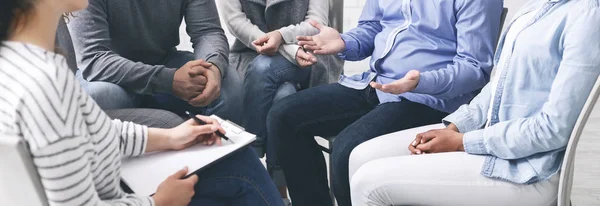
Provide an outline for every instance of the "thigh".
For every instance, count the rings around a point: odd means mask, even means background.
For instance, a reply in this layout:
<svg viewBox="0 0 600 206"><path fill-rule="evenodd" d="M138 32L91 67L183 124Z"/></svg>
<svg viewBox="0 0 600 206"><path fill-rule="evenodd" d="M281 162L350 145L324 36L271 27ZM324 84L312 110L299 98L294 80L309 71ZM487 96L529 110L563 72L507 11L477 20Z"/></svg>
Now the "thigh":
<svg viewBox="0 0 600 206"><path fill-rule="evenodd" d="M269 131L269 137L273 136L278 138L268 138L268 139L291 138L298 136L334 136L353 122L373 109L378 102L376 95L372 94L368 95L368 91L351 89L338 84L329 84L310 88L284 98L274 103L269 113L267 120L267 127ZM286 128L285 134L295 134L291 136L286 135L278 137L278 132L281 128Z"/></svg>
<svg viewBox="0 0 600 206"><path fill-rule="evenodd" d="M171 68L180 68L184 65L190 61L192 61L196 60L194 53L187 51L170 51L163 60L162 63L165 66Z"/></svg>
<svg viewBox="0 0 600 206"><path fill-rule="evenodd" d="M82 87L103 110L117 109L130 108L135 108L140 106L140 96L133 93L127 91L121 87L115 84L107 82L89 82L82 77L80 71L77 71L76 75L77 79Z"/></svg>
<svg viewBox="0 0 600 206"><path fill-rule="evenodd" d="M444 124L435 124L404 130L388 134L374 138L359 145L351 152L349 163L349 176L352 177L355 172L363 165L371 161L387 157L410 155L410 151L408 149L409 144L413 142L417 134L434 129L444 128Z"/></svg>
<svg viewBox="0 0 600 206"><path fill-rule="evenodd" d="M558 177L531 185L521 185L485 177L480 174L486 156L471 155L461 152L447 153L420 155L409 155L383 158L364 164L351 179L352 205L550 205L555 199L557 191Z"/></svg>
<svg viewBox="0 0 600 206"><path fill-rule="evenodd" d="M277 54L273 56L260 55L254 58L254 60L248 65L248 69L246 72L244 80L247 84L255 84L259 82L265 82L277 84L281 84L287 82L303 83L309 78L310 74L310 68L301 68L289 61L280 54Z"/></svg>
<svg viewBox="0 0 600 206"><path fill-rule="evenodd" d="M362 117L343 130L336 138L333 147L332 155L334 156L334 160L338 157L346 163L351 151L357 146L362 143L369 140L382 135L402 130L441 122L442 118L448 114L438 111L424 105L408 101L400 101L381 104L367 114Z"/></svg>
<svg viewBox="0 0 600 206"><path fill-rule="evenodd" d="M274 184L271 180L266 170L254 152L249 148L245 148L237 152L204 170L196 173L200 179L195 187L195 198L200 197L205 197L215 200L227 200L228 205L245 205L237 203L246 203L250 205L283 205L282 200Z"/></svg>

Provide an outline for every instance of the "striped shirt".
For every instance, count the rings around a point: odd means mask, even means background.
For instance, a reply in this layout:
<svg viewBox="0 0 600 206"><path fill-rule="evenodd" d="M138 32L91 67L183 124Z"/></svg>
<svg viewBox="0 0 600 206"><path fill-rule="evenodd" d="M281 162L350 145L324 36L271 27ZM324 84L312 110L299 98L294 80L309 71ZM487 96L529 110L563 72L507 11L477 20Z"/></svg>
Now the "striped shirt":
<svg viewBox="0 0 600 206"><path fill-rule="evenodd" d="M147 137L147 127L128 122L110 119L82 89L69 69L63 56L32 45L14 42L3 42L0 46L0 133L20 136L27 142L50 205L154 205L153 199L149 197L126 194L120 187L120 167L122 156L141 156L146 149Z"/></svg>

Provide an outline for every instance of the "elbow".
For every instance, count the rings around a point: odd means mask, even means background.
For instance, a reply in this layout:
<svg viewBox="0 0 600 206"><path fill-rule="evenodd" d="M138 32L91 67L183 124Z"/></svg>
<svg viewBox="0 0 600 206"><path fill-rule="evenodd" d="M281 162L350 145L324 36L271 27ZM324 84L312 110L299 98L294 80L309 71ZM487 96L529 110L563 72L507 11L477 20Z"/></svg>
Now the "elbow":
<svg viewBox="0 0 600 206"><path fill-rule="evenodd" d="M541 148L544 148L545 151L549 151L566 147L569 141L574 125L565 120L559 116L553 116L545 113L541 113L536 119L535 123L535 127L534 134L541 135L536 138L537 142L532 142L532 144L536 145Z"/></svg>

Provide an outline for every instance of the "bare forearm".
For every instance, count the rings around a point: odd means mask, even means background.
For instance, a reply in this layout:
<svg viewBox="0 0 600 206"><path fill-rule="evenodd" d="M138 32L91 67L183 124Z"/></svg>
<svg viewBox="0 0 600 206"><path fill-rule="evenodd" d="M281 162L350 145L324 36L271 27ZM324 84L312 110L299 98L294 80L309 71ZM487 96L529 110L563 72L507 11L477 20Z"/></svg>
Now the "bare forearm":
<svg viewBox="0 0 600 206"><path fill-rule="evenodd" d="M148 129L148 141L147 146L145 152L149 152L160 151L169 150L172 148L169 139L169 129L149 128Z"/></svg>

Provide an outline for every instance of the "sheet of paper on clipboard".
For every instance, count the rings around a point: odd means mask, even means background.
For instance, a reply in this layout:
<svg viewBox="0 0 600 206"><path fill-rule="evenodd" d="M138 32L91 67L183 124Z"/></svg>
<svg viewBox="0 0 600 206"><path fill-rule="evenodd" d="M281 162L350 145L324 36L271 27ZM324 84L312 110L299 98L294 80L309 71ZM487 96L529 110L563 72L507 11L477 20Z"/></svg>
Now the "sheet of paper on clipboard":
<svg viewBox="0 0 600 206"><path fill-rule="evenodd" d="M189 166L189 174L193 173L207 167L255 141L256 135L247 132L242 128L232 122L224 120L214 115L210 117L218 120L221 125L226 132L225 135L236 143L232 143L224 140L222 146L205 146L199 144L180 151L171 151L151 153L146 154L139 157L128 158L124 158L122 162L121 173L122 179L133 192L140 195L150 195L154 194L159 184L169 176L180 170L185 166Z"/></svg>

